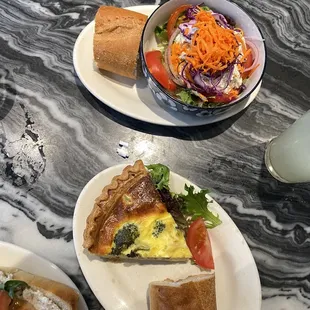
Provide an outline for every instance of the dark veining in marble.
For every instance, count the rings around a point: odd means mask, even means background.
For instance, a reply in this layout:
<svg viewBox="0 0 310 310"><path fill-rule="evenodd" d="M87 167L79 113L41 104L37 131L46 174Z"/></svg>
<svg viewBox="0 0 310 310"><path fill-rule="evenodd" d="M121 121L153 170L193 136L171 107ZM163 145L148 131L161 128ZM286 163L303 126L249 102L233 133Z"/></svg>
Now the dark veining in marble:
<svg viewBox="0 0 310 310"><path fill-rule="evenodd" d="M57 239L62 238L66 241L68 242L72 240L73 238L73 236L72 231L66 232L62 232L64 231L64 227L59 228L55 230L53 227L55 227L54 226L49 229L44 225L38 222L37 225L38 231L48 239Z"/></svg>
<svg viewBox="0 0 310 310"><path fill-rule="evenodd" d="M27 110L24 104L20 103L20 106L24 113L24 122L25 124L24 131L19 138L13 141L6 140L6 134L3 126L2 129L3 131L0 135L1 142L0 143L0 150L5 161L5 167L4 172L7 179L11 181L14 186L26 186L35 183L37 179L44 171L46 162L43 145L39 141L39 135L34 130L35 123L31 119ZM18 174L15 170L19 170Z"/></svg>
<svg viewBox="0 0 310 310"><path fill-rule="evenodd" d="M127 0L103 1L96 0L52 1L1 0L0 5L0 151L0 239L23 246L51 260L68 273L82 292L90 309L100 309L100 305L91 292L78 266L73 247L72 234L72 218L76 200L84 185L99 171L118 163L129 163L140 157L147 162L161 162L170 166L172 170L188 178L199 186L211 188L214 197L224 208L236 223L248 242L258 266L263 290L263 310L298 309L310 309L310 286L309 282L310 248L309 242L310 226L310 184L294 185L281 184L270 176L263 163L264 150L268 141L289 126L309 108L310 86L310 4L308 0L297 1L281 0L233 0L249 13L259 26L266 40L268 56L266 71L260 93L248 109L229 119L212 125L193 128L167 128L136 121L118 113L105 106L88 93L75 74L72 63L72 50L78 34L93 18L100 4L127 6L156 3L152 1ZM128 160L121 159L116 153L119 140L130 141L130 156ZM23 236L20 227L25 227L34 240L31 244ZM148 143L148 149L141 149L141 143Z"/></svg>

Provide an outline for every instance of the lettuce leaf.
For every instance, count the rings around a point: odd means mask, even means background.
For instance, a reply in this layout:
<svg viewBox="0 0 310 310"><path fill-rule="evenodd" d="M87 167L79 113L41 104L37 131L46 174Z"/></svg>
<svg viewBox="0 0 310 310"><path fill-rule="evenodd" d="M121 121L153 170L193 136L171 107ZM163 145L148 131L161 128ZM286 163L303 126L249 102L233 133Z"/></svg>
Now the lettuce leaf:
<svg viewBox="0 0 310 310"><path fill-rule="evenodd" d="M210 8L207 6L200 6L203 10L208 11L210 11Z"/></svg>
<svg viewBox="0 0 310 310"><path fill-rule="evenodd" d="M160 26L156 26L155 30L155 34L157 38L160 43L167 42L168 45L168 38L167 27L167 23L164 24Z"/></svg>
<svg viewBox="0 0 310 310"><path fill-rule="evenodd" d="M221 224L223 222L219 218L219 216L214 214L209 210L208 205L210 202L205 195L210 191L206 190L201 190L195 193L192 185L188 186L186 183L184 188L187 194L179 194L178 197L182 199L181 208L182 213L187 216L191 217L192 220L195 220L200 217L204 219L207 228L213 228Z"/></svg>
<svg viewBox="0 0 310 310"><path fill-rule="evenodd" d="M146 166L151 176L153 182L156 188L160 193L163 200L167 205L168 211L172 213L175 219L183 218L181 227L186 227L183 216L188 218L187 223L203 217L207 228L214 228L222 223L218 215L214 215L209 209L207 205L211 202L206 198L206 194L210 191L203 189L198 192L194 192L194 186L185 184L184 187L186 194L176 194L171 192L169 187L170 169L166 166L162 164L152 164ZM179 214L177 209L184 215Z"/></svg>
<svg viewBox="0 0 310 310"><path fill-rule="evenodd" d="M191 105L195 105L193 106L197 105L197 103L194 99L193 94L192 96L191 91L187 90L183 90L185 89L181 90L180 92L176 93L177 97L179 97L183 103L184 102L186 104Z"/></svg>
<svg viewBox="0 0 310 310"><path fill-rule="evenodd" d="M147 165L146 168L148 169L151 176L152 180L155 185L156 189L159 190L164 189L164 188L169 190L169 184L170 170L167 166L160 164L150 164L152 165Z"/></svg>

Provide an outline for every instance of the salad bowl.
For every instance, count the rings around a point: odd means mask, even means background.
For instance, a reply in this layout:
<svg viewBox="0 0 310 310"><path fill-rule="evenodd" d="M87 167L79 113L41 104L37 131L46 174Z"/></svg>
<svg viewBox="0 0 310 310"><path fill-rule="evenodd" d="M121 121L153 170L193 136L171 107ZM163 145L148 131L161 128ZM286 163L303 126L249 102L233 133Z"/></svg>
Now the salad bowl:
<svg viewBox="0 0 310 310"><path fill-rule="evenodd" d="M228 112L237 105L242 105L257 87L261 81L265 70L266 58L266 51L264 39L258 27L252 18L243 10L235 4L225 0L208 0L204 1L198 0L171 0L158 7L148 19L143 30L139 53L141 60L143 73L155 98L161 101L167 107L175 111L200 117L205 117L224 114ZM249 78L241 79L242 83L237 96L228 101L208 103L209 104L197 104L193 102L189 102L174 91L169 90L160 83L158 81L151 72L152 71L149 67L147 57L148 52L157 50L163 48L158 46L158 38L155 33L162 25L166 25L172 13L176 12L182 5L205 6L212 10L212 15L224 16L224 20L234 24L235 29L242 31L247 47L250 46L253 54L253 62L251 71ZM228 76L227 81L232 80L232 70L229 74L223 70L224 74L221 71L221 77ZM195 86L189 80L185 81L187 89L195 90ZM213 87L217 92L215 98L223 98L224 88L219 91ZM165 51L161 50L163 59L165 59ZM172 73L168 68L170 78ZM177 86L179 90L184 88ZM163 65L167 68L167 64Z"/></svg>

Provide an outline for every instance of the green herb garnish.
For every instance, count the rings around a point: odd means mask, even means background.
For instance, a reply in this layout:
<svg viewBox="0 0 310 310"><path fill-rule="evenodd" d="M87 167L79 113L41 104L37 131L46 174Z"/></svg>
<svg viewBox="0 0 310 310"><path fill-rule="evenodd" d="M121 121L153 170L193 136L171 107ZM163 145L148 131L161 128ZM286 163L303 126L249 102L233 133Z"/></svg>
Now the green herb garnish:
<svg viewBox="0 0 310 310"><path fill-rule="evenodd" d="M29 286L28 285L26 282L17 280L9 280L2 284L0 284L0 290L6 290L9 295L12 300L16 291L21 290Z"/></svg>
<svg viewBox="0 0 310 310"><path fill-rule="evenodd" d="M204 219L207 228L213 228L221 224L223 222L219 218L219 216L214 214L209 210L208 205L210 202L205 195L210 191L206 190L201 190L198 192L194 193L194 189L193 185L189 186L186 183L184 188L187 194L179 194L177 197L182 199L181 207L181 211L182 211L184 215L190 216L192 220L196 220L196 219L201 217Z"/></svg>
<svg viewBox="0 0 310 310"><path fill-rule="evenodd" d="M154 164L150 165L147 165L146 168L148 169L151 176L153 182L157 190L160 190L164 188L169 190L169 184L170 170L167 166L160 164Z"/></svg>

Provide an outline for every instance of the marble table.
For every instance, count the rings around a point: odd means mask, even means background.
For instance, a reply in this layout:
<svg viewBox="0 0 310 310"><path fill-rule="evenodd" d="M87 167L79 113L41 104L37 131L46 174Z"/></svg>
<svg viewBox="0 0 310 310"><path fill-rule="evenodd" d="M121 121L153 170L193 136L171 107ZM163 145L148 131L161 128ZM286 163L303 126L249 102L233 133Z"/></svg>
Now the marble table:
<svg viewBox="0 0 310 310"><path fill-rule="evenodd" d="M39 0L1 0L0 5L0 150L0 239L26 248L52 261L64 270L77 285L83 294L91 310L100 309L100 305L91 292L81 272L75 255L72 237L72 218L76 200L81 190L90 178L105 168L121 163L130 163L139 158L149 162L161 162L169 165L171 169L201 186L210 188L214 197L230 215L242 232L252 251L258 267L262 284L263 310L289 310L310 309L310 286L309 282L310 252L309 238L310 230L310 185L288 185L280 183L271 177L265 167L263 159L266 143L285 129L308 110L310 93L310 18L310 0L293 1L285 0L233 0L251 14L260 27L266 39L268 58L263 84L258 97L246 110L231 118L213 125L185 129L160 127L136 121L111 110L88 93L75 74L72 63L72 49L79 32L92 20L99 5L104 4L123 6L155 3L151 0L144 1L96 0L51 1ZM130 156L126 161L117 155L116 150L120 139L130 142ZM147 149L140 147L147 143Z"/></svg>

